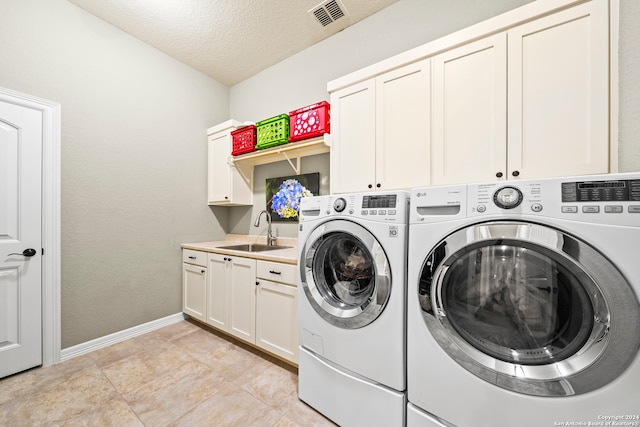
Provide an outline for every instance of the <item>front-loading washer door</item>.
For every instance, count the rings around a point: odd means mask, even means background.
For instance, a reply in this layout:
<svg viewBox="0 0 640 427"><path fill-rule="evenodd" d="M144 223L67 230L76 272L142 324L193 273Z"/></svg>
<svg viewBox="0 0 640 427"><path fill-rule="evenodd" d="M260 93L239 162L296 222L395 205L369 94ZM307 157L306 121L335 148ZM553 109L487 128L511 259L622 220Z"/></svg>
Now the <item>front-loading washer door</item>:
<svg viewBox="0 0 640 427"><path fill-rule="evenodd" d="M362 226L354 222L340 219L327 221L315 228L310 234L303 249L300 262L302 283L305 296L317 314L330 324L345 329L356 329L370 324L382 313L389 299L391 288L391 274L389 262L383 248L374 236Z"/></svg>
<svg viewBox="0 0 640 427"><path fill-rule="evenodd" d="M618 377L634 359L640 346L640 309L637 298L628 282L610 261L590 245L572 236L547 226L528 223L503 221L477 224L452 233L431 250L422 267L418 295L424 319L432 335L445 351L461 365L474 374L501 387L525 394L545 396L563 396L584 393L598 388Z"/></svg>

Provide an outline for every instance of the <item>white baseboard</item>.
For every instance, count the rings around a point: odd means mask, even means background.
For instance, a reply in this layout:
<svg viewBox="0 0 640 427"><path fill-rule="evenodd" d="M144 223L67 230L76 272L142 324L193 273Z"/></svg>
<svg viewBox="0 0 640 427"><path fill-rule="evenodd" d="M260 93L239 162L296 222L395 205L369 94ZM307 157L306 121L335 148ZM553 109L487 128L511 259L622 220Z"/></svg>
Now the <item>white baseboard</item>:
<svg viewBox="0 0 640 427"><path fill-rule="evenodd" d="M61 350L61 354L60 361L62 362L91 352L144 334L184 320L184 316L181 312L124 330L83 343L70 347Z"/></svg>

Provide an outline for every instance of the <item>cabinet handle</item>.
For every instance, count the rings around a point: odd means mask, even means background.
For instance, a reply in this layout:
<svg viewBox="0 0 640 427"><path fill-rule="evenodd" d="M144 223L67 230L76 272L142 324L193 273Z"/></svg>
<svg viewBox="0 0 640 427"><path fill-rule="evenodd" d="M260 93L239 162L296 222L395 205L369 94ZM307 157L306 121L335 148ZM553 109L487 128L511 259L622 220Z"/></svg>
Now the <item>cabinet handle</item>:
<svg viewBox="0 0 640 427"><path fill-rule="evenodd" d="M512 176L516 177L519 176L520 172L516 170L512 172Z"/></svg>
<svg viewBox="0 0 640 427"><path fill-rule="evenodd" d="M379 184L378 182L376 185L377 188L380 188L381 186L380 182Z"/></svg>
<svg viewBox="0 0 640 427"><path fill-rule="evenodd" d="M206 271L205 270L201 270L201 273L205 273Z"/></svg>
<svg viewBox="0 0 640 427"><path fill-rule="evenodd" d="M188 256L189 259L195 260L197 258L194 256Z"/></svg>
<svg viewBox="0 0 640 427"><path fill-rule="evenodd" d="M501 172L497 172L496 175L497 178L501 178L503 175L503 173Z"/></svg>
<svg viewBox="0 0 640 427"><path fill-rule="evenodd" d="M259 286L260 282L258 281L255 282L256 286Z"/></svg>
<svg viewBox="0 0 640 427"><path fill-rule="evenodd" d="M370 189L373 187L370 183L368 186L369 190Z"/></svg>
<svg viewBox="0 0 640 427"><path fill-rule="evenodd" d="M272 270L270 270L269 273L279 275L281 274L281 272Z"/></svg>

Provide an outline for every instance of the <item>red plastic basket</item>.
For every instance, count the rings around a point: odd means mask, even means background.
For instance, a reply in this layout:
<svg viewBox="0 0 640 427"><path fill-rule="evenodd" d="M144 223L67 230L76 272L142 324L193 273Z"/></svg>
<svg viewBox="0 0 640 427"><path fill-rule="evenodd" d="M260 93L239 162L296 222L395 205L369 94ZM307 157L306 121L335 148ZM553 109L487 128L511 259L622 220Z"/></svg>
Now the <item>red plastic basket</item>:
<svg viewBox="0 0 640 427"><path fill-rule="evenodd" d="M290 132L289 141L292 142L315 137L320 136L326 133L330 133L330 104L324 100L320 102L298 109L289 113L290 119Z"/></svg>
<svg viewBox="0 0 640 427"><path fill-rule="evenodd" d="M238 129L231 132L233 145L232 146L232 155L234 156L250 152L255 151L256 143L256 125L249 125Z"/></svg>

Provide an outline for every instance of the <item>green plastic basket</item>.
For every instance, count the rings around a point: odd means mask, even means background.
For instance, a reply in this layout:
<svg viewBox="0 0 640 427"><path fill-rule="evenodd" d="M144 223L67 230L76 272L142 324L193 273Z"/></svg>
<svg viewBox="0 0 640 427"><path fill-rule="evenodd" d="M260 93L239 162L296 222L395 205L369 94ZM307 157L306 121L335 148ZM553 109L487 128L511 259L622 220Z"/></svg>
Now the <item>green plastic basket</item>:
<svg viewBox="0 0 640 427"><path fill-rule="evenodd" d="M288 143L289 133L289 123L290 117L286 114L282 114L256 123L257 140L256 147L258 150L272 147Z"/></svg>

